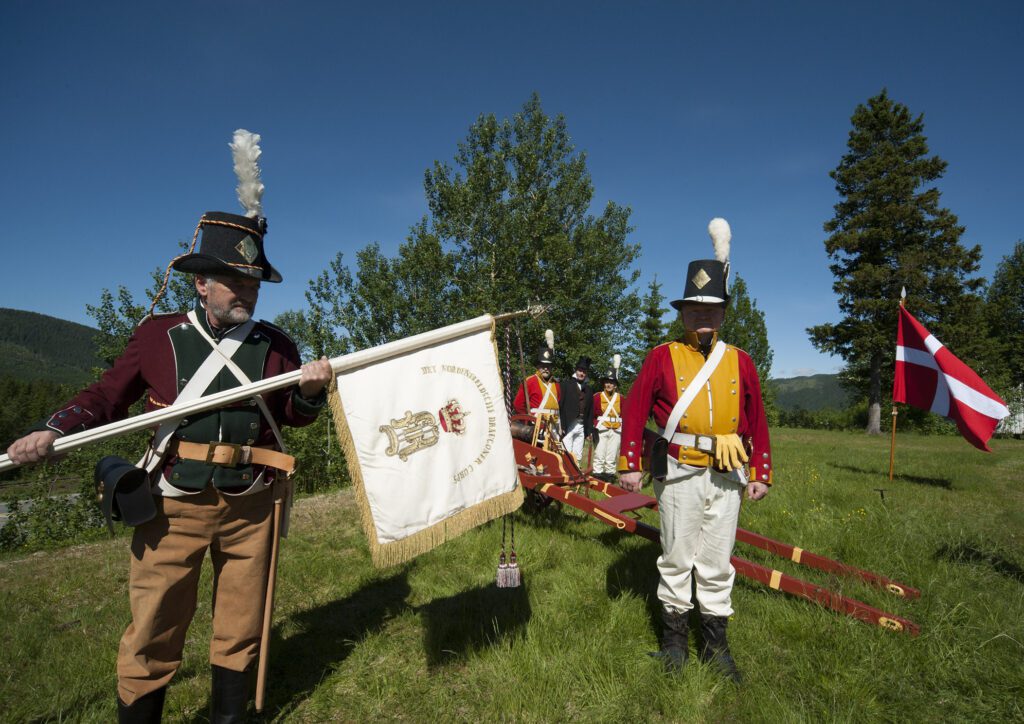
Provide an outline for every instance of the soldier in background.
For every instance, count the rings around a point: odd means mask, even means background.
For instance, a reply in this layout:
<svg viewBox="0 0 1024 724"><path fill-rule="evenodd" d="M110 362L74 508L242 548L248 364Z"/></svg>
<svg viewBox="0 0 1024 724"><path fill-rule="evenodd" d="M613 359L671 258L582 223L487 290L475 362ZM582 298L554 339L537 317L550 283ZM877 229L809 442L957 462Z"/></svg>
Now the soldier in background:
<svg viewBox="0 0 1024 724"><path fill-rule="evenodd" d="M574 374L570 377L560 381L562 396L559 406L559 410L563 434L563 444L566 450L572 453L577 463L581 464L585 439L592 439L594 435L593 416L593 398L594 392L587 380L590 373L591 359L582 355L576 363Z"/></svg>
<svg viewBox="0 0 1024 724"><path fill-rule="evenodd" d="M709 226L717 258L689 263L683 299L671 302L680 313L686 332L682 339L655 347L646 357L624 408L621 454L619 459L620 485L627 490L639 491L643 471L651 474L660 511L662 553L657 562L660 578L658 592L664 625L660 656L668 670L680 670L688 658L689 616L696 603L700 607L701 657L738 683L741 678L726 641L727 618L732 615L731 592L736 572L730 563L743 490L751 501L765 497L772 482L770 443L758 376L753 361L746 353L719 340L717 332L723 322L728 299L729 247L732 233L724 219L713 219ZM645 425L652 415L660 430L645 436ZM749 459L749 473L742 468Z"/></svg>
<svg viewBox="0 0 1024 724"><path fill-rule="evenodd" d="M529 414L535 417L557 415L561 396L561 390L558 382L553 379L552 373L554 358L553 350L548 346L542 347L538 354L535 374L528 377L521 383L513 403L514 411L520 414Z"/></svg>
<svg viewBox="0 0 1024 724"><path fill-rule="evenodd" d="M594 426L598 439L594 455L593 472L596 477L609 482L615 482L615 476L619 455L621 435L621 412L625 397L619 394L616 370L611 369L598 379L603 389L593 396Z"/></svg>

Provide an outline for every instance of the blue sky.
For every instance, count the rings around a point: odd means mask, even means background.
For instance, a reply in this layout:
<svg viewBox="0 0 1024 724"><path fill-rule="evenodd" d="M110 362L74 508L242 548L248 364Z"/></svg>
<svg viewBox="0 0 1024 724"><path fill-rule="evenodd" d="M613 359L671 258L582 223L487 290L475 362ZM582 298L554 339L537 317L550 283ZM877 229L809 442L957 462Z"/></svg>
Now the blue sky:
<svg viewBox="0 0 1024 724"><path fill-rule="evenodd" d="M656 272L671 299L682 289L686 261L708 255L707 220L722 215L733 225L733 264L766 314L776 376L836 371L842 361L815 352L804 328L839 317L821 231L837 199L829 174L843 154L854 106L887 87L892 98L923 114L931 151L949 162L941 198L967 228L963 242L981 245L986 278L1022 234L1024 3L1016 2L443 2L250 2L90 3L6 0L0 6L0 140L0 238L5 260L0 304L91 324L84 308L105 288L124 284L141 296L152 269L167 264L204 210L238 210L227 142L239 126L262 134L269 257L286 281L264 287L258 314L266 318L302 305L306 283L340 250L350 259L356 250L376 240L391 253L425 212L423 173L436 159L450 161L472 121L483 112L509 117L536 89L548 114L563 113L576 148L587 152L598 210L609 200L632 207L642 288Z"/></svg>

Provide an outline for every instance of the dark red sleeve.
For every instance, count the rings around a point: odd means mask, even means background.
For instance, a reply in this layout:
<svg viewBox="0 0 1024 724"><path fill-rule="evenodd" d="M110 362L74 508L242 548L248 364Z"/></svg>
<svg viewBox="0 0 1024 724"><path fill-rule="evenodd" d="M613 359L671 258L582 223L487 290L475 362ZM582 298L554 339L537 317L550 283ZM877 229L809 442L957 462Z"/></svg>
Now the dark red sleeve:
<svg viewBox="0 0 1024 724"><path fill-rule="evenodd" d="M273 412L278 423L294 427L303 427L315 421L326 402L326 389L312 401L302 397L297 384L274 393L273 403L268 399L268 405ZM265 378L276 376L297 370L302 366L298 351L293 341L285 334L275 328L271 349L265 368Z"/></svg>
<svg viewBox="0 0 1024 724"><path fill-rule="evenodd" d="M643 432L661 389L662 368L668 347L662 344L649 352L630 390L629 397L622 402L622 433L619 462L617 467L620 472L637 472L642 471Z"/></svg>
<svg viewBox="0 0 1024 724"><path fill-rule="evenodd" d="M739 371L743 396L743 426L740 432L741 436L749 440L752 447L750 463L750 480L771 485L773 481L773 467L771 457L770 441L766 415L764 409L759 379L755 365L747 353L738 350Z"/></svg>
<svg viewBox="0 0 1024 724"><path fill-rule="evenodd" d="M113 366L104 373L98 381L77 394L48 419L39 429L51 429L63 435L68 435L123 419L128 415L129 407L143 395L147 386L142 374L143 347L147 346L146 337L153 337L145 323L137 328L131 337L125 350L115 361Z"/></svg>
<svg viewBox="0 0 1024 724"><path fill-rule="evenodd" d="M593 420L593 424L596 426L598 420L601 414L601 410L600 393L595 393L593 396L593 404L592 402L593 414L592 416Z"/></svg>

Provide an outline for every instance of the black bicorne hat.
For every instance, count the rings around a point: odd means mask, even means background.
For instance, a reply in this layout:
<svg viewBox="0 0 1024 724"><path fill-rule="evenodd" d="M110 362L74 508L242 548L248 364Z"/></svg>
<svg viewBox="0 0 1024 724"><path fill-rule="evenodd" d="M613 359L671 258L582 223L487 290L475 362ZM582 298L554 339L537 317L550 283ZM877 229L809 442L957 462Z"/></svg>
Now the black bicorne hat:
<svg viewBox="0 0 1024 724"><path fill-rule="evenodd" d="M537 362L537 366L546 365L554 365L554 357L553 350L546 346L543 346L538 353Z"/></svg>
<svg viewBox="0 0 1024 724"><path fill-rule="evenodd" d="M282 281L281 274L267 261L263 242L267 227L266 219L260 216L251 217L221 212L210 211L203 214L199 224L202 235L198 251L184 255L173 262L172 267L178 271L196 274L214 274L244 276L275 283Z"/></svg>
<svg viewBox="0 0 1024 724"><path fill-rule="evenodd" d="M683 302L690 302L710 304L725 304L729 301L728 283L729 263L711 259L690 261L687 272L683 298L670 303L676 310L681 308Z"/></svg>

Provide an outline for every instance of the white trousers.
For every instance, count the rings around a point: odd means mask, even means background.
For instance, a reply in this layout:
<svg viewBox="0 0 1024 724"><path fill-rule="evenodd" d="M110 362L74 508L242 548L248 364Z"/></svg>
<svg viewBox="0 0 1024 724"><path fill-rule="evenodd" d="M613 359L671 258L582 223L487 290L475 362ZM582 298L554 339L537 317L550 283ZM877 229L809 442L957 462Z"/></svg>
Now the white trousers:
<svg viewBox="0 0 1024 724"><path fill-rule="evenodd" d="M563 445L567 451L571 452L575 458L577 464L581 464L585 439L584 426L582 423L576 423L569 431L564 434L562 441Z"/></svg>
<svg viewBox="0 0 1024 724"><path fill-rule="evenodd" d="M691 598L692 580L696 581L696 597L702 613L717 616L732 615L731 592L735 575L730 559L734 545L744 481L737 473L719 473L710 468L697 468L681 464L670 458L668 462L668 474L664 482L653 482L660 512L662 553L657 562L660 578L657 595L665 608L679 612L689 611L695 605Z"/></svg>
<svg viewBox="0 0 1024 724"><path fill-rule="evenodd" d="M599 432L598 442L595 451L593 465L593 472L597 474L609 473L613 475L616 471L620 449L621 431L616 429L614 430L603 430Z"/></svg>

